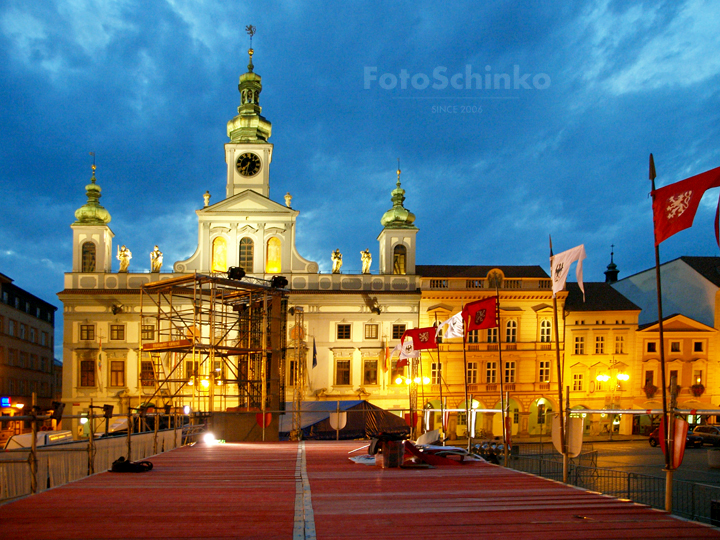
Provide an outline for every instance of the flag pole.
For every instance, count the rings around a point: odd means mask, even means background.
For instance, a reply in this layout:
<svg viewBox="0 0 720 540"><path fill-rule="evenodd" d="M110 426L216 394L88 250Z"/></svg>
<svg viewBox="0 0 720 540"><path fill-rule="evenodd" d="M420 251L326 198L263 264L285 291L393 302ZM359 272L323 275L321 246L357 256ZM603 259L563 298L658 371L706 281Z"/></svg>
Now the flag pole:
<svg viewBox="0 0 720 540"><path fill-rule="evenodd" d="M658 315L660 350L661 377L663 410L663 421L665 428L665 437L663 438L665 462L666 481L665 500L665 509L668 513L672 511L672 488L673 474L672 461L670 451L672 447L671 443L673 435L672 425L670 426L667 403L667 391L665 361L664 346L664 336L662 302L661 281L659 249L659 244L655 241L656 283L658 310ZM651 195L654 203L655 193L655 182L656 174L653 156L651 152L649 160L649 176L652 188ZM655 221L655 217L653 212L653 221Z"/></svg>
<svg viewBox="0 0 720 540"><path fill-rule="evenodd" d="M488 278L492 281L496 290L495 326L498 334L498 359L499 365L500 387L501 418L502 426L502 436L504 452L504 466L508 467L508 450L507 446L506 417L506 407L504 387L504 373L502 357L502 344L500 318L500 305L499 288L503 279L501 274L496 272Z"/></svg>
<svg viewBox="0 0 720 540"><path fill-rule="evenodd" d="M437 362L437 372L439 376L439 391L441 414L441 423L442 441L442 445L445 445L446 434L445 429L445 417L443 399L442 387L443 383L442 372L442 366L440 354L440 349L438 340L436 334ZM435 320L435 327L437 327L437 313L434 314Z"/></svg>
<svg viewBox="0 0 720 540"><path fill-rule="evenodd" d="M566 443L563 398L563 374L560 351L559 330L559 326L557 308L557 299L556 294L553 290L553 306L556 352L556 358L558 378L558 397L559 409L560 431L561 451L563 459L563 482L568 483L568 453ZM552 242L550 237L550 247L551 273L553 266L553 257Z"/></svg>
<svg viewBox="0 0 720 540"><path fill-rule="evenodd" d="M468 393L467 367L466 346L466 322L464 317L462 317L463 323L463 352L464 374L464 389L465 393L466 417L467 450L470 451L471 444L470 421L470 414L469 416L470 407Z"/></svg>

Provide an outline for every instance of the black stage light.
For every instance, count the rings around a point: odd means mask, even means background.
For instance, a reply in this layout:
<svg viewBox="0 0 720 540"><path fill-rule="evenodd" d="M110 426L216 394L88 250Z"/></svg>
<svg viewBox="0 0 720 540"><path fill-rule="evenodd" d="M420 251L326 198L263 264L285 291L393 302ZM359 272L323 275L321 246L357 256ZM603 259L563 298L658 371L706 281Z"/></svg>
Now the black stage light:
<svg viewBox="0 0 720 540"><path fill-rule="evenodd" d="M230 267L227 272L228 278L231 279L238 280L242 279L245 275L245 272L243 268L239 267Z"/></svg>
<svg viewBox="0 0 720 540"><path fill-rule="evenodd" d="M271 286L275 288L285 288L288 284L289 283L286 277L282 276L274 276L271 280Z"/></svg>

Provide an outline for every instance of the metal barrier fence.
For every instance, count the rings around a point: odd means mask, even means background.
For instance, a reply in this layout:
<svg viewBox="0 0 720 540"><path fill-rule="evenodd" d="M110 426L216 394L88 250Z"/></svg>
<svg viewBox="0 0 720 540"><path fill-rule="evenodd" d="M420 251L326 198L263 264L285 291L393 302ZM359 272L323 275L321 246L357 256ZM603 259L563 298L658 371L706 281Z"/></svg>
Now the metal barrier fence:
<svg viewBox="0 0 720 540"><path fill-rule="evenodd" d="M580 464L580 457L570 460L568 471L568 483L581 488L629 500L663 510L665 506L665 479L658 477L636 473L599 468ZM673 514L692 520L718 525L717 521L720 516L714 515L712 511L713 501L720 501L720 487L684 481L673 481ZM562 460L558 457L547 455L528 455L521 452L509 462L510 468L562 482L563 474Z"/></svg>

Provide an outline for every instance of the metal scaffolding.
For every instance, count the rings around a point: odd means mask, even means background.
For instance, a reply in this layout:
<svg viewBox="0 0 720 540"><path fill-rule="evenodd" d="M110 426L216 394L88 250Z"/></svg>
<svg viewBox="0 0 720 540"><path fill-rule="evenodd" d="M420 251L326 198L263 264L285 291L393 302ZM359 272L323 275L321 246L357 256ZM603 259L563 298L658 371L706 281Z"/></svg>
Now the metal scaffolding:
<svg viewBox="0 0 720 540"><path fill-rule="evenodd" d="M141 323L139 387L154 387L154 393L146 399L147 404L159 398L163 405L190 404L194 411L252 411L279 410L284 400L284 385L280 374L284 372L284 348L286 297L285 283L248 278L240 280L211 275L193 274L146 284L141 289Z"/></svg>

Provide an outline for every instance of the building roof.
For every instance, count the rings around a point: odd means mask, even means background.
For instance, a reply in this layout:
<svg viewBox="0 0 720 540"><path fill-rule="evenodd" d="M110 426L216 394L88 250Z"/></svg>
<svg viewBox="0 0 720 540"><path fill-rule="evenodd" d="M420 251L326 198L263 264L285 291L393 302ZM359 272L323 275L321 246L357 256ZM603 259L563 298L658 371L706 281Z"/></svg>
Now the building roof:
<svg viewBox="0 0 720 540"><path fill-rule="evenodd" d="M549 276L541 266L504 266L500 265L494 266L474 266L452 265L416 265L416 274L420 275L427 278L486 278L489 272L494 269L500 269L506 278L544 278L549 279Z"/></svg>
<svg viewBox="0 0 720 540"><path fill-rule="evenodd" d="M568 294L565 304L565 308L570 311L639 311L642 309L632 302L626 297L613 288L610 284L603 282L584 282L585 294L585 299L583 302L583 294L577 282L568 282L566 286Z"/></svg>
<svg viewBox="0 0 720 540"><path fill-rule="evenodd" d="M678 258L683 261L713 284L720 287L720 257L685 256Z"/></svg>

